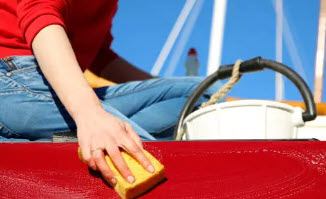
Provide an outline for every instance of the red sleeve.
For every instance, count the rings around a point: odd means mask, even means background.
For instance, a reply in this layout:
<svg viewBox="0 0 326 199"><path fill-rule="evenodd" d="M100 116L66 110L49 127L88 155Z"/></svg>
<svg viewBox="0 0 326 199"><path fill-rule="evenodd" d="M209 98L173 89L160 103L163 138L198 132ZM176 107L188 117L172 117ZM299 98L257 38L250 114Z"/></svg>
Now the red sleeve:
<svg viewBox="0 0 326 199"><path fill-rule="evenodd" d="M103 67L107 65L119 56L110 48L113 38L110 32L109 32L102 46L97 55L90 68L91 71L97 75L100 75L100 73Z"/></svg>
<svg viewBox="0 0 326 199"><path fill-rule="evenodd" d="M55 24L60 25L66 29L64 22L64 16L67 10L69 4L68 0L18 0L17 13L19 26L29 46L31 46L32 42L34 38L38 33L41 30L46 26Z"/></svg>

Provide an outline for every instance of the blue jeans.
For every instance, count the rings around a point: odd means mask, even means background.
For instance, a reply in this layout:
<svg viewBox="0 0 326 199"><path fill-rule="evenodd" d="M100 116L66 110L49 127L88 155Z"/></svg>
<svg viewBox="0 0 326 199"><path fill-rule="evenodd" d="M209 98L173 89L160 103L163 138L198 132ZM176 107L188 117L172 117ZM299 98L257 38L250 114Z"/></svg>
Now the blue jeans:
<svg viewBox="0 0 326 199"><path fill-rule="evenodd" d="M0 59L0 140L4 141L24 140L50 140L53 133L67 132L76 130L76 124L70 116L54 91L42 73L34 56L13 56L12 60L4 59ZM168 140L173 138L173 130L178 118L180 112L189 96L200 82L202 78L190 77L186 78L162 78L131 82L108 87L99 88L94 90L106 111L129 123L143 140L150 140L161 139ZM218 89L216 85L208 90L204 96L199 101L199 103L208 100L209 96Z"/></svg>

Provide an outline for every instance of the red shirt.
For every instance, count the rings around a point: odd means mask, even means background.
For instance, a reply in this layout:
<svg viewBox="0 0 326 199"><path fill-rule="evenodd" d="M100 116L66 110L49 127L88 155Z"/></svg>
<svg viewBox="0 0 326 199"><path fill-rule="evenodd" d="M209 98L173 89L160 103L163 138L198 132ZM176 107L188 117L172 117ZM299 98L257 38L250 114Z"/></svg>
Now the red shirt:
<svg viewBox="0 0 326 199"><path fill-rule="evenodd" d="M113 39L110 32L112 24L112 19L117 9L117 4L118 0L0 0L0 58L17 55L32 55L31 44L34 38L41 29L49 25L56 24L64 27L68 36L79 63L83 71L91 66L97 71L101 65L105 64L115 59L117 55L109 48Z"/></svg>

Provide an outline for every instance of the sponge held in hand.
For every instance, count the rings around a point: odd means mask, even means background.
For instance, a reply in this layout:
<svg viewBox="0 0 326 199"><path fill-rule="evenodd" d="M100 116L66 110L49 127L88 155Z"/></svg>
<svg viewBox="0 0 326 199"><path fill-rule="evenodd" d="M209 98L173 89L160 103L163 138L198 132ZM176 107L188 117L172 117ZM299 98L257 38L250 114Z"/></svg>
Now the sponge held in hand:
<svg viewBox="0 0 326 199"><path fill-rule="evenodd" d="M114 173L117 180L117 184L111 185L120 196L122 198L134 198L146 192L158 184L165 179L165 169L163 165L154 157L147 151L143 150L145 154L155 168L155 173L151 173L144 169L142 165L130 155L124 151L121 152L122 156L124 159L127 165L135 177L135 181L131 184L125 180L123 176L119 172L113 163L109 156L106 155L105 158L109 166ZM83 161L80 147L78 151L79 158ZM108 184L110 182L107 180Z"/></svg>

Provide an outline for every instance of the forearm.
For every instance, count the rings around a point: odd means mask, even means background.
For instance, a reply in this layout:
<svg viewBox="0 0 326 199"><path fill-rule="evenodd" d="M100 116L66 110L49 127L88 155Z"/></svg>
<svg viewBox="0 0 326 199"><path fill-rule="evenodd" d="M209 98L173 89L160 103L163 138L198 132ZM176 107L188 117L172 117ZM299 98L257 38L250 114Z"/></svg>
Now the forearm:
<svg viewBox="0 0 326 199"><path fill-rule="evenodd" d="M91 107L100 106L100 102L96 95L87 82L83 75L64 29L58 25L51 25L43 29L38 33L33 41L32 46L35 55L43 73L68 111L75 121L76 121L81 114L82 116L84 111Z"/></svg>
<svg viewBox="0 0 326 199"><path fill-rule="evenodd" d="M153 78L153 76L146 72L134 66L130 63L124 59L120 57L117 57L117 58L105 66L104 66L99 75L104 78L117 83L122 83L130 81L143 80Z"/></svg>
<svg viewBox="0 0 326 199"><path fill-rule="evenodd" d="M102 108L98 98L85 79L77 61L67 36L63 28L57 25L51 25L41 30L33 40L32 47L42 71L60 99L76 123L78 139L78 143L81 148L84 160L91 168L100 170L104 178L108 180L113 184L117 183L115 176L111 169L106 162L104 156L104 151L109 155L121 174L129 183L133 183L135 179L133 175L121 156L120 146L128 152L140 162L144 168L153 173L155 172L154 168L141 149L141 141L139 137L129 124L110 114Z"/></svg>

